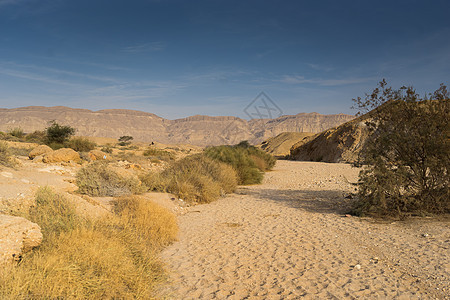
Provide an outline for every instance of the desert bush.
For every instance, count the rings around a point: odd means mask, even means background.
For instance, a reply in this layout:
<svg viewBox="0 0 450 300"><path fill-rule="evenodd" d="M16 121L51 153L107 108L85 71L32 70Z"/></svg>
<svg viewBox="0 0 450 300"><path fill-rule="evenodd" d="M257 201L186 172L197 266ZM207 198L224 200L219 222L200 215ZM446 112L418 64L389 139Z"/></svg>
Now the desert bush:
<svg viewBox="0 0 450 300"><path fill-rule="evenodd" d="M47 143L47 145L51 148L53 149L51 150L57 150L65 147L63 143L59 143L54 142L50 143Z"/></svg>
<svg viewBox="0 0 450 300"><path fill-rule="evenodd" d="M208 203L218 199L222 195L233 192L237 185L237 178L236 171L231 167L223 163L215 161L203 155L199 154L186 157L178 161L174 162L165 170L160 173L150 173L141 178L143 184L151 190L164 191L172 193L187 201L201 203Z"/></svg>
<svg viewBox="0 0 450 300"><path fill-rule="evenodd" d="M258 168L262 171L267 171L272 170L276 163L276 158L271 155L268 153L260 149L253 146L251 146L246 148L248 153L252 159L253 159Z"/></svg>
<svg viewBox="0 0 450 300"><path fill-rule="evenodd" d="M164 175L160 172L155 172L151 171L139 177L142 183L145 187L146 187L148 191L154 191L167 192L167 188L170 182L171 178L165 174Z"/></svg>
<svg viewBox="0 0 450 300"><path fill-rule="evenodd" d="M46 132L37 130L33 132L28 134L25 136L25 140L28 142L32 142L40 144L44 144L46 141Z"/></svg>
<svg viewBox="0 0 450 300"><path fill-rule="evenodd" d="M20 139L20 138L24 137L25 134L22 128L18 127L14 128L8 131L8 134L12 136L16 137Z"/></svg>
<svg viewBox="0 0 450 300"><path fill-rule="evenodd" d="M127 196L123 197L117 198L113 201L113 210L116 215L119 216L120 224L134 234L133 239L145 240L154 247L159 247L166 246L173 242L176 238L178 230L176 218L172 213L165 208L158 205L150 201L138 196Z"/></svg>
<svg viewBox="0 0 450 300"><path fill-rule="evenodd" d="M157 158L161 160L171 160L175 159L175 155L171 152L159 149L153 148L149 148L143 152L143 155L147 157L152 157Z"/></svg>
<svg viewBox="0 0 450 300"><path fill-rule="evenodd" d="M43 235L47 237L53 234L59 235L62 232L68 232L80 226L82 219L76 215L74 206L67 201L62 195L54 193L50 187L43 187L38 190L35 197L36 204L30 208L29 215L30 220L38 224L41 228Z"/></svg>
<svg viewBox="0 0 450 300"><path fill-rule="evenodd" d="M92 196L119 196L123 195L141 193L143 189L138 179L133 177L124 177L120 175L104 162L95 162L79 170L76 176L76 183L80 193Z"/></svg>
<svg viewBox="0 0 450 300"><path fill-rule="evenodd" d="M11 155L20 156L28 156L31 151L32 150L28 148L18 147L9 147L9 150Z"/></svg>
<svg viewBox="0 0 450 300"><path fill-rule="evenodd" d="M46 137L46 142L48 145L55 144L63 144L75 133L75 129L69 126L64 126L59 124L55 121L50 122L50 126L45 129Z"/></svg>
<svg viewBox="0 0 450 300"><path fill-rule="evenodd" d="M404 87L398 90L388 87L384 79L377 88L363 99L359 98L354 99L361 111L373 109L370 113L370 120L366 124L372 133L366 144L366 149L361 155L359 163L366 166L360 174L359 183L359 200L355 206L355 212L361 214L368 214L395 215L404 216L411 213L441 213L450 212L450 176L449 172L450 160L450 106L449 93L443 84L428 100L421 98L412 87Z"/></svg>
<svg viewBox="0 0 450 300"><path fill-rule="evenodd" d="M112 145L106 145L100 149L102 150L100 151L111 154L113 151L112 147L110 146Z"/></svg>
<svg viewBox="0 0 450 300"><path fill-rule="evenodd" d="M136 164L144 164L148 162L148 159L145 157L141 155L137 155L135 152L127 151L122 151L115 155L116 160L117 159L127 161Z"/></svg>
<svg viewBox="0 0 450 300"><path fill-rule="evenodd" d="M10 150L6 142L0 141L0 165L11 167L13 164L11 159L11 155Z"/></svg>
<svg viewBox="0 0 450 300"><path fill-rule="evenodd" d="M77 138L72 138L64 143L65 148L71 148L76 151L79 152L88 152L96 148L96 143L95 143L91 141L86 138L76 137Z"/></svg>
<svg viewBox="0 0 450 300"><path fill-rule="evenodd" d="M233 146L222 146L210 147L204 150L205 155L215 160L223 162L232 166L237 171L239 179L239 184L256 184L261 182L263 178L263 171L270 170L275 164L276 160L269 154L253 146L241 142L240 144Z"/></svg>
<svg viewBox="0 0 450 300"><path fill-rule="evenodd" d="M157 256L161 246L166 245L175 240L177 229L175 217L166 210L155 204L132 198L119 199L115 208L117 214L95 221L74 222L73 212L65 198L52 192L47 187L38 191L36 207L30 212L44 231L44 240L41 246L23 257L21 263L0 272L0 298L7 299L149 299L154 297L156 284L164 279L164 270ZM64 225L65 221L71 226Z"/></svg>

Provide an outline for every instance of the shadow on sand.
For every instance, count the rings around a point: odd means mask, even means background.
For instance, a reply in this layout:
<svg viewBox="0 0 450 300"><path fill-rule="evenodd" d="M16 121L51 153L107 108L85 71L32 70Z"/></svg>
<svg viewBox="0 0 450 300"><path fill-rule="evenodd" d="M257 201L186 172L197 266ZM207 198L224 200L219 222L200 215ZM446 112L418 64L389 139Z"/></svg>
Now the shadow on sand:
<svg viewBox="0 0 450 300"><path fill-rule="evenodd" d="M268 189L263 189L241 188L238 192L239 194L248 195L264 201L273 201L291 207L305 210L310 212L319 213L336 214L340 215L348 213L351 209L353 200L344 197L349 194L339 190L322 190L318 191L310 190L290 190Z"/></svg>

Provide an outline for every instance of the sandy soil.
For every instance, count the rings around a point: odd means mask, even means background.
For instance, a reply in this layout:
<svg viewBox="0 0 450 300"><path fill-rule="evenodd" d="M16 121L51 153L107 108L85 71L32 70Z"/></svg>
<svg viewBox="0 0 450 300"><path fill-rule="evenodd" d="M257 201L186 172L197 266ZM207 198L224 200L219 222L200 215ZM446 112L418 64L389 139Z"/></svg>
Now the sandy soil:
<svg viewBox="0 0 450 300"><path fill-rule="evenodd" d="M448 222L431 219L413 219L403 222L390 222L344 216L350 200L345 197L354 189L350 182L356 182L358 171L348 165L305 162L279 161L274 171L266 174L263 185L241 188L238 192L211 204L189 207L187 213L179 216L180 240L161 253L171 273L170 284L161 290L162 297L176 299L352 299L358 298L383 299L445 299L450 290L450 259L449 255L450 227Z"/></svg>

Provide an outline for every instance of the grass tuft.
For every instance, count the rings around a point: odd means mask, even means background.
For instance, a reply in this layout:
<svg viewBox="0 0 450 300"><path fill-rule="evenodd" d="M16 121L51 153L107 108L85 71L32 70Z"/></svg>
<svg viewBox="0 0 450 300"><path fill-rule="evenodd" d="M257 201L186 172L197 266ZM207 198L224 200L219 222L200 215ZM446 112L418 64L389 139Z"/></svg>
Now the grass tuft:
<svg viewBox="0 0 450 300"><path fill-rule="evenodd" d="M72 138L64 143L65 148L71 148L76 151L79 152L88 152L96 148L96 143L93 142L86 138L76 137Z"/></svg>
<svg viewBox="0 0 450 300"><path fill-rule="evenodd" d="M151 190L167 192L172 193L185 200L198 203L208 203L218 199L222 195L233 192L237 185L237 178L236 171L231 167L225 164L211 159L203 155L199 154L186 157L178 161L174 162L165 170L160 173L149 173L141 178L143 184Z"/></svg>
<svg viewBox="0 0 450 300"><path fill-rule="evenodd" d="M36 195L36 206L30 210L30 217L40 225L44 233L44 242L38 249L26 254L20 264L7 266L0 274L0 299L147 299L155 297L155 286L166 278L158 256L158 251L164 246L175 240L177 231L176 219L170 212L159 206L142 198L132 197L116 199L115 214L97 221L85 221L75 216L71 207L65 198L53 192L48 188L41 188ZM66 222L71 225L63 226L60 222Z"/></svg>
<svg viewBox="0 0 450 300"><path fill-rule="evenodd" d="M6 166L9 167L13 167L14 165L14 164L11 158L11 152L6 142L2 141L0 141L0 165Z"/></svg>
<svg viewBox="0 0 450 300"><path fill-rule="evenodd" d="M215 160L223 162L232 166L236 170L239 177L239 184L245 185L261 183L263 176L263 172L272 169L276 163L276 159L269 154L253 146L241 143L235 146L222 146L210 147L204 150L205 155Z"/></svg>
<svg viewBox="0 0 450 300"><path fill-rule="evenodd" d="M141 184L137 178L131 177L124 177L120 175L105 163L101 162L95 162L79 170L76 176L76 182L80 193L92 196L120 196L130 194L137 194L143 191Z"/></svg>

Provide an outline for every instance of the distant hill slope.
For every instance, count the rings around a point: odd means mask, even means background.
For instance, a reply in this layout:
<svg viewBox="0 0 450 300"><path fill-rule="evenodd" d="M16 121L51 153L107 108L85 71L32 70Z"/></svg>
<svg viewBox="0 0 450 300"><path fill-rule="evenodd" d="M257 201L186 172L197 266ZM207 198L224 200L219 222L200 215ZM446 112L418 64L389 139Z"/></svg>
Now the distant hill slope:
<svg viewBox="0 0 450 300"><path fill-rule="evenodd" d="M53 107L32 106L12 109L0 109L0 130L5 131L19 126L26 132L32 132L36 130L42 130L47 127L49 121L54 120L63 125L69 125L77 129L76 135L100 137L117 138L124 135L133 136L136 141L150 142L154 141L167 144L189 144L202 146L224 144L234 144L244 140L257 144L267 139L275 136L283 132L308 132L317 133L351 120L354 116L342 114L330 115L323 115L316 113L302 113L295 115L282 116L276 119L246 120L229 116L214 117L208 116L195 116L173 120L165 119L154 114L139 111L119 109L113 109L94 111L83 109L77 109L60 106Z"/></svg>
<svg viewBox="0 0 450 300"><path fill-rule="evenodd" d="M369 134L365 121L369 118L367 114L347 122L341 125L324 131L324 132L317 134L314 138L307 142L293 145L290 151L290 158L294 160L309 161L338 162L354 162L357 160L359 153L363 148L365 142Z"/></svg>
<svg viewBox="0 0 450 300"><path fill-rule="evenodd" d="M304 132L284 132L274 137L270 138L258 146L262 149L271 154L277 157L281 157L286 156L290 154L290 150L293 145L303 142L304 143L310 140L314 133Z"/></svg>

